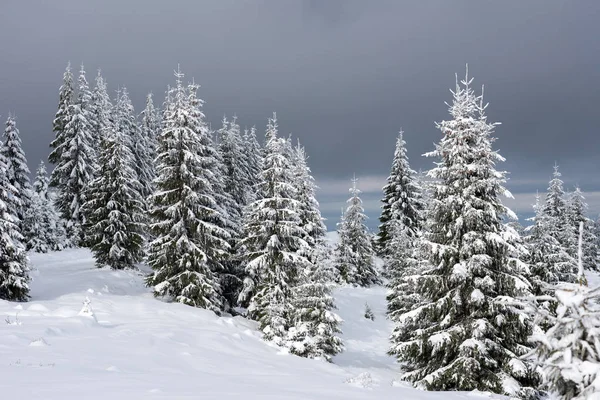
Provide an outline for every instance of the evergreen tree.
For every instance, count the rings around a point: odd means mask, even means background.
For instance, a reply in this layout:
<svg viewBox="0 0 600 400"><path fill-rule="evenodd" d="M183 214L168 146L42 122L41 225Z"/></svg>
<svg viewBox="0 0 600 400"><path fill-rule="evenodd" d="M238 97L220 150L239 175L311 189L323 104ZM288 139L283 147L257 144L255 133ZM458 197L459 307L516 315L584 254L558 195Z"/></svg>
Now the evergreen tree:
<svg viewBox="0 0 600 400"><path fill-rule="evenodd" d="M214 175L217 168L214 149L209 148L210 138L200 107L202 103L196 96L197 86L193 84L187 91L182 82L183 75L178 70L175 75L177 79L175 87L169 90L163 113L163 127L159 139L157 163L157 176L154 183L156 190L150 198L150 216L154 219L151 226L155 239L150 245L148 261L155 273L146 280L157 296L168 296L181 303L211 310L219 313L222 307L222 297L215 273L222 269L221 262L228 250L227 234L220 221L224 217L213 196L215 184L219 184L220 177Z"/></svg>
<svg viewBox="0 0 600 400"><path fill-rule="evenodd" d="M16 189L14 195L18 198L10 204L17 208L9 211L15 218L14 223L18 226L21 233L23 232L23 222L27 210L31 207L32 199L32 189L29 178L30 173L25 155L15 120L12 116L9 116L6 122L6 127L4 133L4 141L0 152L6 161L7 165L6 173L10 184Z"/></svg>
<svg viewBox="0 0 600 400"><path fill-rule="evenodd" d="M133 167L135 159L124 139L123 133L109 127L104 132L97 176L91 183L86 194L87 200L84 206L84 211L89 217L86 230L87 242L93 252L97 267L108 266L113 269L134 268L136 263L140 262L144 255L143 247L144 243L143 233L145 228L144 219L144 205L140 193L142 186L138 179Z"/></svg>
<svg viewBox="0 0 600 400"><path fill-rule="evenodd" d="M263 170L261 174L261 198L250 205L247 212L242 243L245 248L246 276L243 290L239 296L242 303L249 301L248 314L250 318L258 321L266 339L282 345L287 331L293 324L292 288L298 283L300 271L311 264L301 253L303 248L307 245L303 238L307 234L300 228L299 203L296 199L297 193L294 185L290 161L285 155L285 140L277 138L277 123L275 115L269 120L266 136L267 140Z"/></svg>
<svg viewBox="0 0 600 400"><path fill-rule="evenodd" d="M360 191L357 187L358 179L352 179L353 185L350 191L352 195L348 202L348 206L344 214L343 221L338 232L340 239L338 247L336 252L338 256L336 263L341 278L344 282L354 284L361 286L368 286L381 283L373 261L374 253L368 230L365 224L366 217L362 205L362 201L359 196Z"/></svg>
<svg viewBox="0 0 600 400"><path fill-rule="evenodd" d="M585 270L594 270L598 271L600 268L600 259L598 256L598 238L595 233L594 221L587 217L588 206L585 202L585 198L579 187L576 187L575 191L569 196L567 204L567 218L572 231L576 232L580 222L584 222L583 241L583 265Z"/></svg>
<svg viewBox="0 0 600 400"><path fill-rule="evenodd" d="M62 222L54 206L51 195L48 189L49 181L43 160L36 171L36 178L33 185L33 191L31 207L25 212L24 229L23 235L25 239L26 249L41 253L45 253L49 251L58 251L64 248L66 239L64 229L62 229Z"/></svg>
<svg viewBox="0 0 600 400"><path fill-rule="evenodd" d="M600 288L591 290L585 283L582 255L584 222L580 222L578 284L562 282L554 286L553 296L545 296L558 303L555 314L543 308L538 308L538 318L543 323L548 324L552 327L545 333L541 332L533 336L532 340L537 343L537 347L532 354L536 364L541 367L544 379L543 386L551 394L553 399L589 399L596 398L600 388L600 309L598 305Z"/></svg>
<svg viewBox="0 0 600 400"><path fill-rule="evenodd" d="M293 300L294 316L292 320L292 325L286 337L286 345L292 354L308 358L324 359L328 361L343 350L343 344L339 334L341 334L340 326L342 319L332 311L336 308L331 292L331 277L327 264L320 264L314 263L308 268L302 271L299 285L293 288Z"/></svg>
<svg viewBox="0 0 600 400"><path fill-rule="evenodd" d="M79 87L76 103L70 105L67 114L69 118L61 135L60 149L60 158L53 161L56 165L51 175L50 185L58 189L56 200L56 205L61 215L66 221L68 239L75 245L84 245L83 225L85 224L85 218L80 209L85 200L85 190L93 178L95 167L95 152L93 148L92 134L93 128L90 122L92 120L90 106L91 96L85 75L85 71L82 65L78 81ZM53 154L57 154L58 150L56 148ZM51 161L55 159L51 154Z"/></svg>
<svg viewBox="0 0 600 400"><path fill-rule="evenodd" d="M558 165L555 165L552 179L550 180L544 203L542 206L542 212L549 218L547 228L552 236L557 239L564 248L568 251L571 256L575 256L576 248L576 242L574 239L576 236L576 230L569 224L567 204L563 187L563 181L560 179L561 175L558 169ZM573 273L576 274L576 264L573 267Z"/></svg>
<svg viewBox="0 0 600 400"><path fill-rule="evenodd" d="M111 119L112 106L106 83L103 78L99 69L95 81L95 86L91 95L91 105L90 103L91 118L90 122L92 131L91 134L91 145L94 150L100 150L102 145L102 140L104 133L108 130ZM96 159L99 159L100 155L96 154Z"/></svg>
<svg viewBox="0 0 600 400"><path fill-rule="evenodd" d="M257 190L260 184L260 175L262 168L262 149L256 137L256 128L253 126L249 131L245 131L243 139L244 143L243 149L244 149L248 167L248 181L247 200L249 204L258 199Z"/></svg>
<svg viewBox="0 0 600 400"><path fill-rule="evenodd" d="M147 177L148 181L146 189L150 194L153 190L152 183L156 175L154 163L157 155L157 139L160 133L160 123L159 112L154 106L152 93L149 93L146 98L146 104L145 108L140 115L140 123L141 135L146 146L147 159L151 168L147 171Z"/></svg>
<svg viewBox="0 0 600 400"><path fill-rule="evenodd" d="M0 152L0 299L12 301L26 301L29 297L29 272L28 261L26 253L22 243L23 238L18 225L16 216L11 214L11 210L17 210L21 206L16 188L10 182L8 176L8 160Z"/></svg>
<svg viewBox="0 0 600 400"><path fill-rule="evenodd" d="M512 305L513 299L529 295L529 284L526 278L512 268L508 260L509 246L504 237L502 217L511 214L499 199L507 191L503 187L505 173L495 170L495 163L504 159L492 149L494 124L487 122L481 96L475 95L468 77L457 84L450 112L452 119L437 124L444 136L433 152L426 154L439 159L429 176L438 180L433 189L425 236L427 264L417 281L416 290L423 302L419 307L400 316L391 350L406 369L402 378L428 390L480 390L498 393L521 394L518 386L532 386L536 381L519 357L527 351L526 342L532 327ZM530 387L528 394L535 392Z"/></svg>
<svg viewBox="0 0 600 400"><path fill-rule="evenodd" d="M384 195L381 215L379 219L380 221L379 232L377 244L382 255L388 255L391 250L387 245L391 239L390 231L390 227L394 221L398 220L407 229L405 233L410 237L416 236L420 228L424 204L421 197L421 190L415 178L415 172L410 168L405 147L406 143L403 138L403 132L401 131L397 139L395 152L390 175L387 179L387 183L383 189Z"/></svg>
<svg viewBox="0 0 600 400"><path fill-rule="evenodd" d="M53 150L49 156L49 161L54 164L59 164L62 159L62 154L65 148L65 143L68 137L66 131L66 127L71 118L70 112L72 111L72 106L74 102L74 91L73 76L71 72L71 67L69 62L63 75L63 83L59 90L59 101L58 108L53 121L53 130L55 134L55 137L50 146Z"/></svg>

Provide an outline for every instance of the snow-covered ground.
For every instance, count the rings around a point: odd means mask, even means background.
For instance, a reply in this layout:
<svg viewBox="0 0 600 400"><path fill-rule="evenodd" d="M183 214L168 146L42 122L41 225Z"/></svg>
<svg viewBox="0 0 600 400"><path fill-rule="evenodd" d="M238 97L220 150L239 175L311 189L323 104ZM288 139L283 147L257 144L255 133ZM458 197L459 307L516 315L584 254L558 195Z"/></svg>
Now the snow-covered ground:
<svg viewBox="0 0 600 400"><path fill-rule="evenodd" d="M254 323L239 317L218 317L210 312L178 304L170 304L154 299L143 283L142 274L95 269L91 255L87 250L69 250L57 253L30 255L33 267L32 298L28 303L13 303L0 300L0 316L9 320L10 324L0 321L0 392L3 398L20 399L109 399L113 400L158 399L271 399L275 400L394 399L471 399L487 395L472 393L435 393L419 391L393 382L397 375L397 367L386 353L391 324L385 319L385 290L381 288L362 289L346 287L339 288L336 293L339 314L345 321L343 326L346 351L335 358L335 364L295 357L261 341ZM79 315L86 297L90 299L95 317ZM375 314L374 322L364 318L364 302L369 303Z"/></svg>

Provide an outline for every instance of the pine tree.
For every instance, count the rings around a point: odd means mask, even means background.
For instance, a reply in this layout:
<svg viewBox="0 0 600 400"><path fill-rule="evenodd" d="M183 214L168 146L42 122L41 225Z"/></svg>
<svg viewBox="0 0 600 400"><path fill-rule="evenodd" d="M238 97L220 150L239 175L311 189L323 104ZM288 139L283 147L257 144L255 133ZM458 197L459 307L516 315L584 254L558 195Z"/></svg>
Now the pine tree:
<svg viewBox="0 0 600 400"><path fill-rule="evenodd" d="M421 197L421 190L415 179L415 172L410 168L405 147L406 143L403 138L403 133L401 130L397 139L393 162L390 175L387 179L387 183L383 189L384 195L381 215L379 219L380 221L379 232L377 244L382 255L388 255L392 249L387 246L391 239L390 227L394 221L398 220L407 229L406 234L410 237L416 236L421 227L422 212L424 208L424 204Z"/></svg>
<svg viewBox="0 0 600 400"><path fill-rule="evenodd" d="M163 113L163 127L159 139L157 174L154 184L156 190L150 198L150 215L153 221L151 226L155 239L150 245L148 261L155 273L146 280L157 296L169 296L178 302L211 310L219 314L222 307L222 298L215 272L222 270L221 261L228 251L227 234L219 221L223 216L213 196L215 192L213 185L219 183L219 177L214 175L217 168L214 149L209 148L210 138L200 107L202 103L196 96L197 86L192 84L188 90L182 84L183 75L178 70L175 75L177 79L175 87L169 90Z"/></svg>
<svg viewBox="0 0 600 400"><path fill-rule="evenodd" d="M427 264L417 282L416 292L424 301L419 307L400 316L392 349L406 370L402 378L428 390L477 390L516 394L520 385L531 386L534 380L529 374L529 368L518 358L527 351L526 342L532 327L511 304L516 298L530 294L527 278L511 268L508 258L509 246L504 237L502 217L511 214L499 199L507 191L503 187L505 173L495 170L495 163L504 159L492 149L494 124L488 122L481 96L475 96L468 76L455 87L453 104L449 106L452 119L437 124L444 136L433 152L426 154L440 159L428 175L437 180L433 190L425 237Z"/></svg>
<svg viewBox="0 0 600 400"><path fill-rule="evenodd" d="M245 151L248 167L248 180L247 200L249 204L258 199L257 194L257 189L260 184L260 175L262 168L262 149L256 137L256 129L254 126L248 131L246 130L243 138L244 144L243 148Z"/></svg>
<svg viewBox="0 0 600 400"><path fill-rule="evenodd" d="M357 186L358 179L352 179L353 186L350 190L352 197L346 202L349 204L344 214L343 221L338 231L340 239L336 252L338 256L336 261L341 279L345 282L362 286L368 286L381 283L373 261L374 253L368 230L365 224L366 217L359 194L361 193Z"/></svg>
<svg viewBox="0 0 600 400"><path fill-rule="evenodd" d="M28 261L26 253L22 243L23 238L18 225L16 224L17 218L11 214L11 210L17 210L20 206L17 190L10 182L8 178L8 160L0 152L0 299L12 301L26 301L29 297L29 272Z"/></svg>
<svg viewBox="0 0 600 400"><path fill-rule="evenodd" d="M598 238L595 233L594 221L587 217L588 206L585 202L585 197L578 186L575 190L569 197L567 203L567 219L572 230L576 232L580 222L584 222L583 243L583 264L585 270L594 270L598 271L600 268L600 259L598 256Z"/></svg>
<svg viewBox="0 0 600 400"><path fill-rule="evenodd" d="M99 69L95 81L95 86L91 95L91 102L90 106L91 116L90 123L92 131L91 132L91 145L94 150L100 150L101 148L103 135L109 129L109 125L111 122L112 104L108 93L106 84ZM94 158L99 159L100 154L96 154Z"/></svg>
<svg viewBox="0 0 600 400"><path fill-rule="evenodd" d="M85 71L82 65L78 81L79 87L76 103L69 105L68 119L61 134L60 152L56 148L50 157L56 165L51 175L51 186L56 187L58 191L56 199L56 205L61 215L66 221L68 239L75 245L84 245L83 227L85 223L85 218L80 209L85 200L85 190L93 178L95 168L95 152L93 148L92 134L93 128L90 124L91 116L90 104L91 96L85 75ZM56 159L53 155L60 153L60 157Z"/></svg>
<svg viewBox="0 0 600 400"><path fill-rule="evenodd" d="M54 164L59 164L62 159L62 154L65 148L65 143L68 137L66 131L66 126L72 118L70 114L74 100L74 91L73 76L71 72L71 67L69 62L63 75L63 83L59 90L59 101L58 108L53 121L53 130L55 134L55 137L50 146L53 150L49 156L49 161Z"/></svg>
<svg viewBox="0 0 600 400"><path fill-rule="evenodd" d="M135 159L121 132L109 126L103 133L102 147L97 176L91 183L86 193L87 201L82 208L89 217L86 229L87 243L91 248L98 267L108 266L113 269L119 269L134 268L136 263L140 262L144 255L143 247L144 243L143 233L145 229L144 204L140 193L142 186L138 179L133 167Z"/></svg>
<svg viewBox="0 0 600 400"><path fill-rule="evenodd" d="M151 167L148 171L147 175L148 183L146 189L150 194L153 190L152 183L156 174L154 163L157 155L157 139L160 132L160 123L159 112L154 106L152 93L149 93L146 98L146 104L145 108L140 115L140 123L141 135L146 145L147 158Z"/></svg>
<svg viewBox="0 0 600 400"><path fill-rule="evenodd" d="M600 311L599 302L600 288L592 289L588 288L585 282L582 254L584 222L580 222L578 284L570 283L559 283L554 287L552 299L558 303L556 313L549 312L543 308L538 308L538 318L543 323L552 325L547 332L534 335L531 339L538 344L532 355L536 364L541 367L544 379L543 386L555 399L588 399L597 398L600 386Z"/></svg>
<svg viewBox="0 0 600 400"><path fill-rule="evenodd" d="M300 228L299 203L296 199L297 194L293 182L291 161L285 156L285 140L277 138L277 123L275 113L267 125L265 156L261 177L261 198L248 207L244 229L245 234L242 243L245 249L246 277L240 299L242 303L249 300L248 315L251 319L258 321L266 339L282 345L288 329L292 326L293 306L291 301L292 289L298 283L300 271L311 264L301 253L303 248L307 245L303 238L307 234Z"/></svg>
<svg viewBox="0 0 600 400"><path fill-rule="evenodd" d="M566 198L563 188L563 181L560 179L561 175L558 169L558 165L555 165L552 179L550 180L544 203L542 206L542 211L549 219L547 228L550 234L558 240L571 256L575 256L576 250L576 242L573 237L576 237L576 230L569 224ZM576 264L573 267L573 274L576 274Z"/></svg>
<svg viewBox="0 0 600 400"><path fill-rule="evenodd" d="M342 320L334 311L336 307L331 292L331 278L327 264L320 264L314 263L308 268L302 271L299 285L293 288L293 302L294 314L291 327L286 338L286 345L292 354L308 358L323 359L331 362L331 358L343 350L343 344L339 334L341 334L340 325Z"/></svg>
<svg viewBox="0 0 600 400"><path fill-rule="evenodd" d="M32 203L30 208L25 212L24 229L23 235L25 239L26 249L41 253L45 253L49 251L57 251L62 250L65 246L65 233L62 227L62 222L55 208L48 188L49 184L49 180L43 160L36 171L36 178L33 185Z"/></svg>
<svg viewBox="0 0 600 400"><path fill-rule="evenodd" d="M15 218L14 222L19 228L20 232L23 232L23 222L27 210L31 207L32 199L32 189L29 178L30 171L27 165L26 157L22 147L19 131L16 127L16 120L10 115L6 122L6 127L4 133L4 141L0 152L7 162L7 168L5 172L11 185L15 188L15 195L17 199L11 203L16 209L10 211Z"/></svg>

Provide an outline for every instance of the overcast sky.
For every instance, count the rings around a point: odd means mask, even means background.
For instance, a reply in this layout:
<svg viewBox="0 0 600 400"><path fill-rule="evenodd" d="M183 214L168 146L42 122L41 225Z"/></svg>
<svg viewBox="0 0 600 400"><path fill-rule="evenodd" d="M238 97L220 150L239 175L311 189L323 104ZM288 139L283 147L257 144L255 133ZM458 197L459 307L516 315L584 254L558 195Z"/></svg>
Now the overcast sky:
<svg viewBox="0 0 600 400"><path fill-rule="evenodd" d="M390 168L396 134L403 128L413 169L431 169L432 160L421 157L441 138L434 122L448 118L446 101L450 101L455 71L462 75L467 62L476 85L484 84L490 119L499 123L496 146L508 161L499 167L511 172L508 186L517 199L506 202L522 216L529 214L535 191L545 191L555 161L559 164L568 190L578 183L586 193L592 215L600 213L600 135L598 124L600 101L600 0L461 1L239 0L235 1L115 0L90 1L72 0L2 0L0 31L0 114L16 113L31 169L48 156L52 120L57 105L59 88L66 63L85 64L90 82L100 67L113 93L120 86L127 86L139 112L146 92L153 91L160 101L178 63L187 77L201 84L200 95L206 102L205 113L214 126L224 114L237 114L242 127L256 125L262 132L270 112L277 111L281 133L298 136L306 147L313 171L322 189L318 195L330 229L334 229L352 176L356 172L372 226L376 226L379 193Z"/></svg>

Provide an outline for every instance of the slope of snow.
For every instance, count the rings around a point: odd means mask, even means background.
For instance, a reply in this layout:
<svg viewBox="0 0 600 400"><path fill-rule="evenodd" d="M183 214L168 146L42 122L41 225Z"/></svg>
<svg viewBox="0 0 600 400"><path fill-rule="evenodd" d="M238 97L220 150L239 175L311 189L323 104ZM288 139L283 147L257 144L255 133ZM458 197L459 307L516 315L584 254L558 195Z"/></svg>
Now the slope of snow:
<svg viewBox="0 0 600 400"><path fill-rule="evenodd" d="M385 318L385 292L383 288L361 289L343 287L336 290L339 313L345 321L342 327L347 350L335 358L335 364L295 357L261 341L254 323L239 317L217 317L209 312L178 304L166 303L153 298L143 284L143 275L133 272L118 272L94 268L91 254L86 250L69 250L58 253L30 255L33 267L32 298L28 303L0 302L0 315L11 323L0 322L0 392L7 398L30 399L128 399L290 399L294 400L373 399L463 399L481 395L473 393L428 393L392 383L398 372L393 360L385 354L391 326ZM374 322L364 318L364 302L369 303L375 314ZM94 315L79 314L87 297Z"/></svg>

